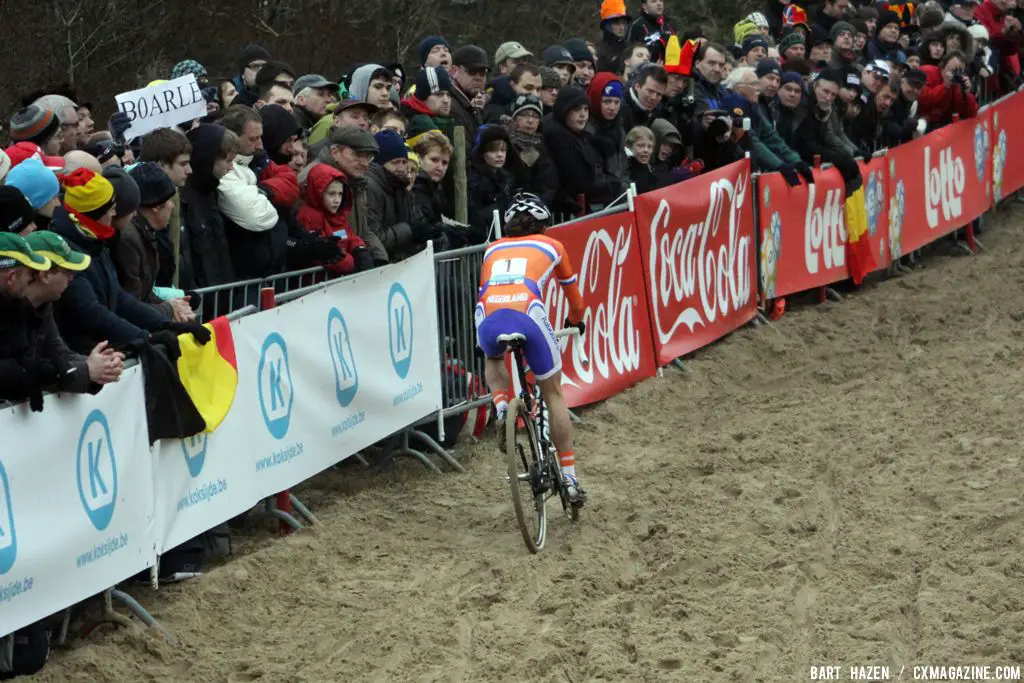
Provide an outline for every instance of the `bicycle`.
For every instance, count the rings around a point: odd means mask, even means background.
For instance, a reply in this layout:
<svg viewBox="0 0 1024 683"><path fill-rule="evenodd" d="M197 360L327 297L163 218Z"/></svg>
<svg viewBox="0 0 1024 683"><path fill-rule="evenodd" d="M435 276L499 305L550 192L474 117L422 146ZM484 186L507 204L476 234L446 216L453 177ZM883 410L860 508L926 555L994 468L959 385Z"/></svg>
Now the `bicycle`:
<svg viewBox="0 0 1024 683"><path fill-rule="evenodd" d="M546 505L548 499L558 495L567 518L574 522L578 520L582 503L571 501L563 483L557 451L550 439L543 397L536 385L528 381L523 354L524 335L519 334L499 335L498 340L512 356L513 370L519 380L519 394L509 402L505 420L505 453L507 476L517 520L525 543L531 553L538 553L544 546L547 526ZM587 361L577 329L573 327L555 333L556 338L573 337L577 355L585 365Z"/></svg>

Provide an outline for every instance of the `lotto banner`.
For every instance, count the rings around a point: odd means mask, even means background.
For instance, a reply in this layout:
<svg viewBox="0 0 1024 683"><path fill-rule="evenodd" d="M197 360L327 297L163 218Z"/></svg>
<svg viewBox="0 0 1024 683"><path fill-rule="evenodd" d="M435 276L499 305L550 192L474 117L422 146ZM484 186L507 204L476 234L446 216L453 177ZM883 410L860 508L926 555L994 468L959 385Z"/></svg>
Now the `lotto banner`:
<svg viewBox="0 0 1024 683"><path fill-rule="evenodd" d="M292 486L441 409L441 393L433 253L429 249L406 261L352 276L285 305L233 322L239 381L234 403L224 422L212 434L160 443L158 485L161 550L170 548L246 510L261 499Z"/></svg>
<svg viewBox="0 0 1024 683"><path fill-rule="evenodd" d="M888 208L889 204L886 157L882 156L859 162L862 175L867 218L867 235L876 266L876 270L887 268L891 262L891 236L889 228Z"/></svg>
<svg viewBox="0 0 1024 683"><path fill-rule="evenodd" d="M149 448L141 366L128 367L119 382L108 385L97 395L46 395L43 413L31 413L25 404L0 411L0 433L5 435L0 450L0 635L11 632L98 593L155 564L155 549L153 519L153 462Z"/></svg>
<svg viewBox="0 0 1024 683"><path fill-rule="evenodd" d="M914 141L890 150L887 155L889 191L889 225L893 257L898 258L968 224L990 208L992 201L992 182L990 108L977 117L946 126Z"/></svg>
<svg viewBox="0 0 1024 683"><path fill-rule="evenodd" d="M660 365L707 345L750 321L756 314L756 294L755 229L752 206L754 201L750 162L746 159L723 168L666 188L638 196L635 201L636 218L648 292L654 343Z"/></svg>
<svg viewBox="0 0 1024 683"><path fill-rule="evenodd" d="M992 164L992 194L994 202L999 202L1024 186L1024 164L1007 164L1011 151L1024 152L1024 97L1024 92L1019 91L1001 100L991 107L992 135ZM1021 159L1021 153L1012 157Z"/></svg>
<svg viewBox="0 0 1024 683"><path fill-rule="evenodd" d="M585 320L587 331L582 341L590 364L584 365L578 357L570 339L562 339L563 386L570 407L580 406L610 397L639 382L655 375L656 371L643 269L634 215L625 211L617 214L601 216L553 228L547 233L564 244L578 277L578 283L586 307ZM543 294L552 326L558 330L567 318L569 307L561 286L552 278Z"/></svg>

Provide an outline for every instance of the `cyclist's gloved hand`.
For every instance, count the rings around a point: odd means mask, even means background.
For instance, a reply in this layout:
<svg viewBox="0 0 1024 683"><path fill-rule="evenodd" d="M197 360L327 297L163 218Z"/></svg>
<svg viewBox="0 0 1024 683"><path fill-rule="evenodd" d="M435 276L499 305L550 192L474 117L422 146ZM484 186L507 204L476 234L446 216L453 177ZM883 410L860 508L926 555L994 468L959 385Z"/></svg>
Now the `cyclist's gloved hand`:
<svg viewBox="0 0 1024 683"><path fill-rule="evenodd" d="M581 338L585 335L586 329L586 325L582 320L577 323L572 323L568 317L563 326L564 328L575 327L579 331L579 335Z"/></svg>

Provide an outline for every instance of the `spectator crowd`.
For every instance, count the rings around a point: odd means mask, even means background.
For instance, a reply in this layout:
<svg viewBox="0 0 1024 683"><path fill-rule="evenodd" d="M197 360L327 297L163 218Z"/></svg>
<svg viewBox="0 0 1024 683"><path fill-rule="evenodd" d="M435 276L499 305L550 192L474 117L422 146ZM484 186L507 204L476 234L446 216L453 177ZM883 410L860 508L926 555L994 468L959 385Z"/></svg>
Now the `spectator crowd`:
<svg viewBox="0 0 1024 683"><path fill-rule="evenodd" d="M204 288L318 265L335 278L403 259L433 243L440 250L484 243L512 195L528 191L542 198L557 216L586 214L614 203L633 183L639 193L663 188L749 156L756 171L779 171L790 185L813 182L811 167L819 159L840 169L850 194L861 182L855 159L911 140L1019 87L1022 30L1014 0L929 0L925 3L836 0L768 0L762 10L742 17L726 40L672 20L663 0L646 0L628 9L622 0L603 0L593 34L546 47L504 41L492 53L477 45L453 45L443 36L425 36L419 44L415 71L372 54L336 79L294 69L283 56L249 44L220 78L192 59L182 59L166 77L195 76L206 102L207 116L125 140L131 121L119 111L101 129L93 104L68 85L43 88L23 98L23 107L6 118L0 171L0 400L27 400L40 411L46 390L93 392L118 379L131 346L155 341L172 350L183 332L204 343L210 336L197 320Z"/></svg>

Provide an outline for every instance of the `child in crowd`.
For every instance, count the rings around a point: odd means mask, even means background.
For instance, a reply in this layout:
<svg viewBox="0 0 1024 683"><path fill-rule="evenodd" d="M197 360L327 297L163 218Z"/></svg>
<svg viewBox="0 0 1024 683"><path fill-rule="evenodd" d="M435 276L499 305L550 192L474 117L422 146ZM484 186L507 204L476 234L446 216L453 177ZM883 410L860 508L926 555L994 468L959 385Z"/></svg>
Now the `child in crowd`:
<svg viewBox="0 0 1024 683"><path fill-rule="evenodd" d="M642 194L658 188L657 178L651 164L655 141L655 137L652 131L644 126L638 126L631 129L625 138L630 182L634 184L638 194Z"/></svg>
<svg viewBox="0 0 1024 683"><path fill-rule="evenodd" d="M491 124L481 127L471 157L468 174L468 214L473 243L483 243L486 239L491 227L495 210L501 217L508 205L510 198L511 179L504 167L510 150L510 138L507 130L503 126Z"/></svg>
<svg viewBox="0 0 1024 683"><path fill-rule="evenodd" d="M336 239L343 256L334 263L324 264L333 278L373 268L373 261L365 242L350 230L348 219L352 204L352 195L343 173L328 164L317 164L311 168L307 177L304 195L304 203L297 213L297 219L307 230L322 237Z"/></svg>

